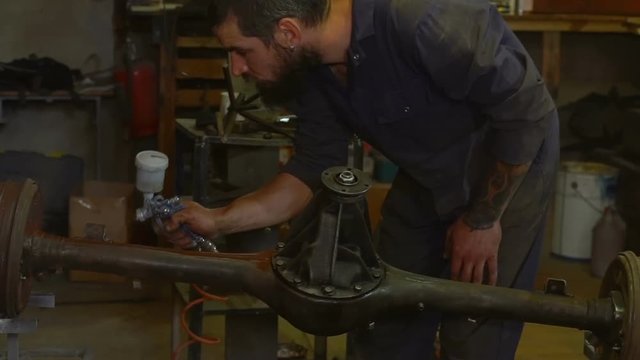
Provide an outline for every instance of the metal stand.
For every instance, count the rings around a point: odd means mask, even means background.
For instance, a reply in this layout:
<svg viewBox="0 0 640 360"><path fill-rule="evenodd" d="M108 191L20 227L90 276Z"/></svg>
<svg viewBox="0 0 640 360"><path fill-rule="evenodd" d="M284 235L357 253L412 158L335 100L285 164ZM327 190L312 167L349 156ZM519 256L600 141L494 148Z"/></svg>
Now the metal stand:
<svg viewBox="0 0 640 360"><path fill-rule="evenodd" d="M260 178L270 178L277 175L278 147L289 146L293 143L290 138L282 134L265 131L244 134L230 132L234 121L228 121L226 135L212 134L197 126L196 119L176 119L177 128L193 145L191 150L193 157L190 166L193 179L191 186L194 201L209 207L216 207L253 189ZM195 334L203 334L203 317L207 315L224 315L226 324L225 337L225 360L243 360L254 359L275 360L277 356L277 315L265 305L258 305L233 298L227 305L221 304L197 305L192 307L189 313L189 327ZM200 297L198 293L191 289L180 291L177 283L173 295L174 307L173 311L172 342L174 352L179 344L180 330L179 324L181 306ZM219 170L214 162L210 161L215 151L224 148L233 154L238 167L251 167L254 176L250 177L238 168ZM233 183L242 180L237 189L226 192L213 194L210 189L212 173L225 173L226 181ZM188 346L187 360L198 360L202 359L202 350L199 342ZM241 149L250 149L254 157L259 155L260 161L243 161L245 154ZM252 331L251 340L247 340L246 331Z"/></svg>
<svg viewBox="0 0 640 360"><path fill-rule="evenodd" d="M39 358L77 358L83 360L91 360L91 357L86 350L61 349L55 348L20 351L19 342L19 334L32 333L37 330L38 319L26 319L14 318L12 319L0 319L0 334L5 334L7 338L7 350L5 354L0 354L0 360L13 360ZM40 308L55 308L55 295L47 293L34 293L30 296L28 305Z"/></svg>

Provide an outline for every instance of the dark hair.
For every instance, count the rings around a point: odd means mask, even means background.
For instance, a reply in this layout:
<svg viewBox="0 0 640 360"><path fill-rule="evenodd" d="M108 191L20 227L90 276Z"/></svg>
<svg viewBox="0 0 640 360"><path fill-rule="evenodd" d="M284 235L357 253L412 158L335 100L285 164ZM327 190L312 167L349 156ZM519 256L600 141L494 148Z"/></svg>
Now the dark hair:
<svg viewBox="0 0 640 360"><path fill-rule="evenodd" d="M270 43L273 38L274 27L281 18L290 17L300 19L305 26L312 27L318 25L325 20L329 9L329 0L213 0L209 8L209 19L213 28L220 25L231 13L237 17L239 27L243 35L249 37L257 37L266 43Z"/></svg>

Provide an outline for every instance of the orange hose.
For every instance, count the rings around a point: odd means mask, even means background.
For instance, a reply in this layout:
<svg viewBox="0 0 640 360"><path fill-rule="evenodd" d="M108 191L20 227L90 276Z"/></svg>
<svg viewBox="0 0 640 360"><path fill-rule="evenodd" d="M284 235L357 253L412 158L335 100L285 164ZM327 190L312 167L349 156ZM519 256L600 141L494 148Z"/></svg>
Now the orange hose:
<svg viewBox="0 0 640 360"><path fill-rule="evenodd" d="M195 306L209 300L224 302L228 298L215 295L207 292L200 287L192 283L192 286L202 297L192 301L184 307L181 313L181 326L188 335L189 339L178 346L178 347L172 354L172 360L178 360L182 351L189 346L195 343L200 343L210 345L220 344L221 340L215 337L210 337L200 336L194 333L189 327L187 317L188 312Z"/></svg>

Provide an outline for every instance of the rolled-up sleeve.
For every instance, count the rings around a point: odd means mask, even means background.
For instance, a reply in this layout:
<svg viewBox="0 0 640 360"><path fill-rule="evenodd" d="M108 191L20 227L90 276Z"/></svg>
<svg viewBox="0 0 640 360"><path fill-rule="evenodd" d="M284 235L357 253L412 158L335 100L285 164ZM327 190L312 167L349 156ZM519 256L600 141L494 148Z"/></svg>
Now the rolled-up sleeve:
<svg viewBox="0 0 640 360"><path fill-rule="evenodd" d="M298 178L314 191L321 183L321 173L329 167L347 164L348 146L352 132L337 119L337 115L322 92L318 89L319 85L309 84L309 88L297 99L295 103L289 106L290 110L297 115L299 121L295 136L295 154L284 167L282 171Z"/></svg>
<svg viewBox="0 0 640 360"><path fill-rule="evenodd" d="M513 164L521 164L533 160L545 137L550 123L555 117L555 105L542 79L531 58L495 8L484 1L442 2L426 7L415 25L414 53L418 62L426 71L429 78L449 97L473 104L489 120L488 143L494 156L500 160Z"/></svg>

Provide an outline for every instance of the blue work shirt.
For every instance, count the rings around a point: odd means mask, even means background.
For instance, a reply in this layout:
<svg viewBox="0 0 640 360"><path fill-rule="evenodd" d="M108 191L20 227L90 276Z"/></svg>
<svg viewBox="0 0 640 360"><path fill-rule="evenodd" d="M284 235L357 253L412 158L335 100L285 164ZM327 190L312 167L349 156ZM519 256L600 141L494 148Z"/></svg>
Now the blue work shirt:
<svg viewBox="0 0 640 360"><path fill-rule="evenodd" d="M325 64L310 71L305 88L290 109L300 118L295 141L296 153L283 170L300 179L313 189L318 186L321 172L330 166L346 165L348 144L354 133L373 146L421 184L432 191L437 212L442 215L466 205L469 199L469 162L473 152L486 150L496 159L511 164L523 164L533 161L541 151L546 137L556 130L557 114L554 103L535 65L523 46L494 7L484 0L353 0L352 38L348 52L348 82L342 85Z"/></svg>

